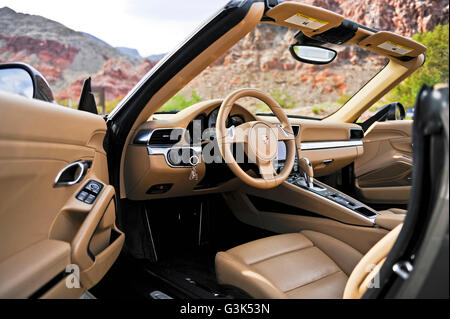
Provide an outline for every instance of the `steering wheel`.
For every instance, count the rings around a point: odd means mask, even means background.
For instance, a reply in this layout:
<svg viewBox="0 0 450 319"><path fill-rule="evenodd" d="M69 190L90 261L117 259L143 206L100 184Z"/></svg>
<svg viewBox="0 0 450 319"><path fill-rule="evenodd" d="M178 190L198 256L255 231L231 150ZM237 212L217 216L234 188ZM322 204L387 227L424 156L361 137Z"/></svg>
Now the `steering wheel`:
<svg viewBox="0 0 450 319"><path fill-rule="evenodd" d="M223 158L233 173L244 182L253 187L264 189L274 188L286 180L292 170L295 160L296 147L294 133L287 116L277 102L269 95L259 90L244 88L235 91L228 95L223 101L220 107L217 119L216 128L216 135L220 151ZM274 124L263 121L253 121L244 123L236 127L226 128L226 122L229 114L235 102L239 99L245 97L253 97L265 103L279 120L281 125ZM259 167L259 171L262 178L257 178L249 175L239 166L234 157L231 147L232 143L243 143L246 156ZM276 174L275 170L273 166L273 162L278 152L278 141L284 141L286 144L286 159L284 168L280 174Z"/></svg>

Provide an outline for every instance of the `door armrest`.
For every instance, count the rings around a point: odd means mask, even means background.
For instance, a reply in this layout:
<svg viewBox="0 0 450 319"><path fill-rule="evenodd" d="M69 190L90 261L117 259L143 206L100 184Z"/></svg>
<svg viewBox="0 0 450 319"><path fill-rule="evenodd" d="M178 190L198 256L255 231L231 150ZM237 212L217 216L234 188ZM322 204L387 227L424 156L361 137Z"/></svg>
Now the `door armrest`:
<svg viewBox="0 0 450 319"><path fill-rule="evenodd" d="M46 239L39 242L31 246L8 258L0 263L0 298L27 298L59 274L64 271L67 265L70 264L70 244L62 241Z"/></svg>

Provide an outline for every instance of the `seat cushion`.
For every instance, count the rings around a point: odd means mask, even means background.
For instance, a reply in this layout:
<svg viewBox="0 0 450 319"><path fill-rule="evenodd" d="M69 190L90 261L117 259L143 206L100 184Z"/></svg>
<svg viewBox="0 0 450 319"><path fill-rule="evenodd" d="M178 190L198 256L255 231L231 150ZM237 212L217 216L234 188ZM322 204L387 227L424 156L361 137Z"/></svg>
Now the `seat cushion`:
<svg viewBox="0 0 450 319"><path fill-rule="evenodd" d="M219 252L216 256L216 272L219 283L239 287L255 298L342 298L348 276L361 258L361 254L351 247L329 236L320 233L309 231L298 233L286 234L269 237L244 244L224 252Z"/></svg>
<svg viewBox="0 0 450 319"><path fill-rule="evenodd" d="M400 224L403 223L406 216L407 211L405 210L394 208L392 208L387 210L379 211L375 221L377 225L385 229L390 230L394 229L396 227Z"/></svg>
<svg viewBox="0 0 450 319"><path fill-rule="evenodd" d="M391 208L387 210L391 212L394 214L406 214L407 212L407 210L403 209L395 208Z"/></svg>

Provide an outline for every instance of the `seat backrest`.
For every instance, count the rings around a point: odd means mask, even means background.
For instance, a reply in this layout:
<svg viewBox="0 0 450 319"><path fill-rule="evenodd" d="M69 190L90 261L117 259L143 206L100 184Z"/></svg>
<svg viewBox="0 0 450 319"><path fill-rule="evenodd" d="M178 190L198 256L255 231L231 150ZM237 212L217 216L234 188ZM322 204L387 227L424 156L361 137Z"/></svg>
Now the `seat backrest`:
<svg viewBox="0 0 450 319"><path fill-rule="evenodd" d="M402 228L403 224L400 224L387 234L376 244L370 249L353 270L347 282L344 292L343 299L360 299L369 287L377 288L377 280L376 276L378 276L380 270L387 256L394 244Z"/></svg>

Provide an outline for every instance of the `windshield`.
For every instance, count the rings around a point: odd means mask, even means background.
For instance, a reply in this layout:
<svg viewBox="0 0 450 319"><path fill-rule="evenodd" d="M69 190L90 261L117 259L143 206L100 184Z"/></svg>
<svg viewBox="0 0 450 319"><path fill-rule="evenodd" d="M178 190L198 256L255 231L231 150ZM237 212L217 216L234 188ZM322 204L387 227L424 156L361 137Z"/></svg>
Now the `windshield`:
<svg viewBox="0 0 450 319"><path fill-rule="evenodd" d="M334 112L347 102L351 97L386 65L386 59L355 46L337 46L331 47L339 53L334 62L326 65L315 65L303 63L294 59L289 52L289 47L293 42L295 30L275 25L261 24L205 70L160 108L159 112L178 111L203 100L223 98L234 90L245 87L260 89L270 94L277 101L287 114L307 117L322 118ZM264 104L254 99L243 99L238 102L245 105L254 113L269 113L270 109Z"/></svg>

